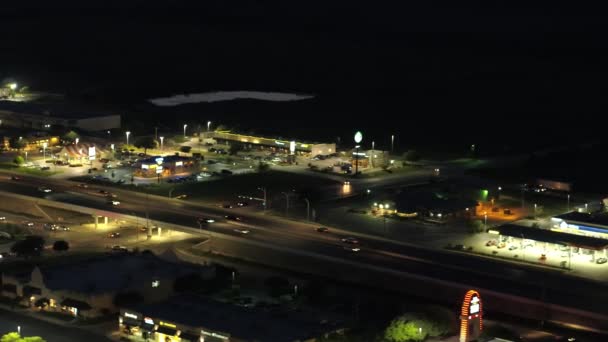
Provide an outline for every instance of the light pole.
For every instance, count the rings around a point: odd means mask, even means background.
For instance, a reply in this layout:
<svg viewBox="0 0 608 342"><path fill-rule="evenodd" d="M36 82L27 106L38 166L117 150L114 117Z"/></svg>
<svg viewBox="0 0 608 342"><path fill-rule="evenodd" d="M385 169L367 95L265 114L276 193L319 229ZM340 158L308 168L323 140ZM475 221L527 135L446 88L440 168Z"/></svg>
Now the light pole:
<svg viewBox="0 0 608 342"><path fill-rule="evenodd" d="M161 136L160 139L161 151L163 150L164 140L164 136Z"/></svg>
<svg viewBox="0 0 608 342"><path fill-rule="evenodd" d="M484 212L484 229L487 229L487 214L488 213Z"/></svg>
<svg viewBox="0 0 608 342"><path fill-rule="evenodd" d="M394 140L395 136L393 135L391 135L391 153L395 152L394 151Z"/></svg>
<svg viewBox="0 0 608 342"><path fill-rule="evenodd" d="M75 138L75 143L77 146L79 142L79 138Z"/></svg>
<svg viewBox="0 0 608 342"><path fill-rule="evenodd" d="M126 145L129 145L129 137L131 133L130 131L127 131L125 132L126 136Z"/></svg>
<svg viewBox="0 0 608 342"><path fill-rule="evenodd" d="M207 124L207 132L211 131L210 130L211 121L208 121Z"/></svg>
<svg viewBox="0 0 608 342"><path fill-rule="evenodd" d="M570 203L570 194L567 194L567 210L569 213L570 209L569 211Z"/></svg>
<svg viewBox="0 0 608 342"><path fill-rule="evenodd" d="M355 177L357 177L358 173L358 164L359 150L360 146L359 144L362 140L363 137L361 132L359 131L358 131L355 133L354 140L357 145L355 146L356 150L355 155Z"/></svg>
<svg viewBox="0 0 608 342"><path fill-rule="evenodd" d="M183 128L184 133L183 134L185 139L186 137L186 130L188 125L186 123L185 125L184 123Z"/></svg>
<svg viewBox="0 0 608 342"><path fill-rule="evenodd" d="M25 151L25 161L27 164L28 158L28 151Z"/></svg>
<svg viewBox="0 0 608 342"><path fill-rule="evenodd" d="M585 203L585 212L588 213L588 203ZM27 157L27 153L26 151L26 155Z"/></svg>
<svg viewBox="0 0 608 342"><path fill-rule="evenodd" d="M534 219L538 218L537 217L537 205L538 204L534 203Z"/></svg>
<svg viewBox="0 0 608 342"><path fill-rule="evenodd" d="M264 196L263 199L263 211L265 212L267 208L267 191L266 187L258 187L258 191L259 190L263 191Z"/></svg>
<svg viewBox="0 0 608 342"><path fill-rule="evenodd" d="M46 163L46 149L48 145L47 142L44 142L42 146L43 146L43 162Z"/></svg>
<svg viewBox="0 0 608 342"><path fill-rule="evenodd" d="M372 150L370 158L371 160L371 164L372 168L374 167L374 163L375 151L374 152L375 148L375 141L372 141Z"/></svg>
<svg viewBox="0 0 608 342"><path fill-rule="evenodd" d="M286 198L286 206L285 213L286 211L286 216L288 216L289 204L289 198L290 194L287 192L282 192L283 196L284 194Z"/></svg>
<svg viewBox="0 0 608 342"><path fill-rule="evenodd" d="M307 221L310 221L310 203L308 199L306 198L304 198L305 203L306 201L307 207Z"/></svg>

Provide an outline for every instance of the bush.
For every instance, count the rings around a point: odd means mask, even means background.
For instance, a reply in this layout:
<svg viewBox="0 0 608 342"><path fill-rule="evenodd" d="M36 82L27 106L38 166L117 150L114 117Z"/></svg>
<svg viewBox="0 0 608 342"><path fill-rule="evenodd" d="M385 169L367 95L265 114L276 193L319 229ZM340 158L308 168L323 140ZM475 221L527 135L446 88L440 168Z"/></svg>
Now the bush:
<svg viewBox="0 0 608 342"><path fill-rule="evenodd" d="M17 156L13 159L13 163L17 165L21 165L25 163L25 161L23 157L19 155Z"/></svg>

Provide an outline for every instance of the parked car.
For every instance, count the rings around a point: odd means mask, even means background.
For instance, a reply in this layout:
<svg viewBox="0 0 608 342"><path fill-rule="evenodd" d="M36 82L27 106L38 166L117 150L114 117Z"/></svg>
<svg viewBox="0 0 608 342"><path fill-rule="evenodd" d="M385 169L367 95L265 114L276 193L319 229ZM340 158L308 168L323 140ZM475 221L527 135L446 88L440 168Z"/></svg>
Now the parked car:
<svg viewBox="0 0 608 342"><path fill-rule="evenodd" d="M489 246L494 246L498 243L494 240L490 240L486 242L486 246L491 247Z"/></svg>
<svg viewBox="0 0 608 342"><path fill-rule="evenodd" d="M116 200L109 199L107 203L113 205L113 206L117 206L120 205L120 202Z"/></svg>
<svg viewBox="0 0 608 342"><path fill-rule="evenodd" d="M113 232L109 234L108 233L108 237L112 238L116 238L120 237L121 234L118 232Z"/></svg>
<svg viewBox="0 0 608 342"><path fill-rule="evenodd" d="M326 227L320 227L315 230L318 232L324 233L329 232L329 229Z"/></svg>
<svg viewBox="0 0 608 342"><path fill-rule="evenodd" d="M608 260L607 258L598 258L596 261L597 264L603 264L607 262Z"/></svg>
<svg viewBox="0 0 608 342"><path fill-rule="evenodd" d="M53 191L49 188L47 187L42 186L44 187L39 187L38 189L40 192L49 193Z"/></svg>
<svg viewBox="0 0 608 342"><path fill-rule="evenodd" d="M197 217L197 222L202 223L214 223L215 221L214 219L205 217L199 217L198 219Z"/></svg>
<svg viewBox="0 0 608 342"><path fill-rule="evenodd" d="M6 217L5 216L1 216L0 219L0 221L6 221Z"/></svg>
<svg viewBox="0 0 608 342"><path fill-rule="evenodd" d="M13 176L15 175L11 176L11 180L14 180L17 181L22 179L18 176Z"/></svg>
<svg viewBox="0 0 608 342"><path fill-rule="evenodd" d="M241 207L245 207L249 205L248 202L240 201L242 202L237 202L237 206Z"/></svg>
<svg viewBox="0 0 608 342"><path fill-rule="evenodd" d="M510 247L508 248L510 251L518 249L518 247L514 245L510 245L512 246L508 246Z"/></svg>
<svg viewBox="0 0 608 342"><path fill-rule="evenodd" d="M126 247L117 245L115 245L111 247L111 251L113 252L124 253L128 252L128 249Z"/></svg>

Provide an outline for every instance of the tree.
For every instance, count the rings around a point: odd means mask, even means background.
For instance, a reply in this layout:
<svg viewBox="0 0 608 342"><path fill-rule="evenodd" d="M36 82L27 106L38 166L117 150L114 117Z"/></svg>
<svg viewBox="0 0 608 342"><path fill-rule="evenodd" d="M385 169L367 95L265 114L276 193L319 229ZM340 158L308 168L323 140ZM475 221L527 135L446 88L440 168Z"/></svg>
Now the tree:
<svg viewBox="0 0 608 342"><path fill-rule="evenodd" d="M10 148L14 149L21 150L27 146L28 142L28 140L22 137L13 137L9 139L9 144Z"/></svg>
<svg viewBox="0 0 608 342"><path fill-rule="evenodd" d="M413 162L418 161L421 159L421 155L415 150L409 150L404 154L404 158L408 161Z"/></svg>
<svg viewBox="0 0 608 342"><path fill-rule="evenodd" d="M18 155L13 159L13 163L17 165L21 165L25 163L25 161L23 157L19 155Z"/></svg>
<svg viewBox="0 0 608 342"><path fill-rule="evenodd" d="M270 165L261 161L260 161L257 166L257 172L262 173L266 172L270 169Z"/></svg>
<svg viewBox="0 0 608 342"><path fill-rule="evenodd" d="M393 342L419 341L423 341L426 337L427 333L423 330L420 329L422 325L420 321L412 320L408 320L402 317L399 317L391 322L384 332L384 336L386 340Z"/></svg>
<svg viewBox="0 0 608 342"><path fill-rule="evenodd" d="M151 149L156 147L157 145L157 141L151 136L141 136L136 139L134 145L135 147L144 149L144 154L147 154L147 149Z"/></svg>
<svg viewBox="0 0 608 342"><path fill-rule="evenodd" d="M446 335L450 329L450 323L449 316L436 309L434 310L427 310L423 313L406 313L392 321L385 331L384 337L391 342L414 341L423 341L427 336L436 337Z"/></svg>
<svg viewBox="0 0 608 342"><path fill-rule="evenodd" d="M36 336L30 337L21 337L19 333L15 332L10 332L10 333L3 335L1 339L0 338L0 342L46 342L45 340L40 337Z"/></svg>
<svg viewBox="0 0 608 342"><path fill-rule="evenodd" d="M69 243L63 240L57 240L59 241L55 241L53 245L53 250L59 252L63 251L67 251L69 248Z"/></svg>
<svg viewBox="0 0 608 342"><path fill-rule="evenodd" d="M113 299L113 304L118 307L121 307L133 305L141 303L144 299L142 295L139 292L133 291L129 292L117 293Z"/></svg>
<svg viewBox="0 0 608 342"><path fill-rule="evenodd" d="M63 135L62 140L63 140L69 143L75 142L76 139L80 137L79 136L75 131L72 130Z"/></svg>
<svg viewBox="0 0 608 342"><path fill-rule="evenodd" d="M229 148L229 154L232 155L236 155L241 151L244 149L243 145L238 143L232 143Z"/></svg>
<svg viewBox="0 0 608 342"><path fill-rule="evenodd" d="M11 252L15 253L19 256L40 256L41 252L42 252L44 247L45 241L42 237L38 236L27 236L24 240L18 241L11 247Z"/></svg>

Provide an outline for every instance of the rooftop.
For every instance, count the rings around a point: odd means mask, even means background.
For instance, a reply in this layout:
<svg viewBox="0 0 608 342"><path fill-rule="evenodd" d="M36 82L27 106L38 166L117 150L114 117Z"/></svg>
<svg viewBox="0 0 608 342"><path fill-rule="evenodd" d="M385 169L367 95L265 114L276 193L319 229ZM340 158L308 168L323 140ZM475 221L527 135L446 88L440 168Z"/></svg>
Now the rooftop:
<svg viewBox="0 0 608 342"><path fill-rule="evenodd" d="M171 322L211 330L211 332L225 333L240 340L267 342L288 342L305 340L325 334L343 327L336 321L326 321L322 314L315 312L288 312L274 313L253 308L247 308L192 295L183 295L174 297L165 302L147 305L142 304L129 308L146 316Z"/></svg>
<svg viewBox="0 0 608 342"><path fill-rule="evenodd" d="M586 236L558 232L550 230L542 229L511 224L506 224L489 230L498 231L502 235L528 239L565 245L570 246L596 250L602 250L608 247L608 240Z"/></svg>
<svg viewBox="0 0 608 342"><path fill-rule="evenodd" d="M201 271L201 267L185 264L181 264L165 261L153 255L139 254L114 254L85 259L80 259L74 262L67 262L49 266L39 266L45 286L52 290L63 290L90 294L101 293L109 293L133 286L141 286L142 282L159 278L173 278L186 273ZM28 282L32 272L22 280ZM20 272L23 277L26 272Z"/></svg>
<svg viewBox="0 0 608 342"><path fill-rule="evenodd" d="M589 213L583 212L573 211L567 213L555 216L557 218L567 221L573 221L599 225L608 226L608 212L595 212Z"/></svg>

